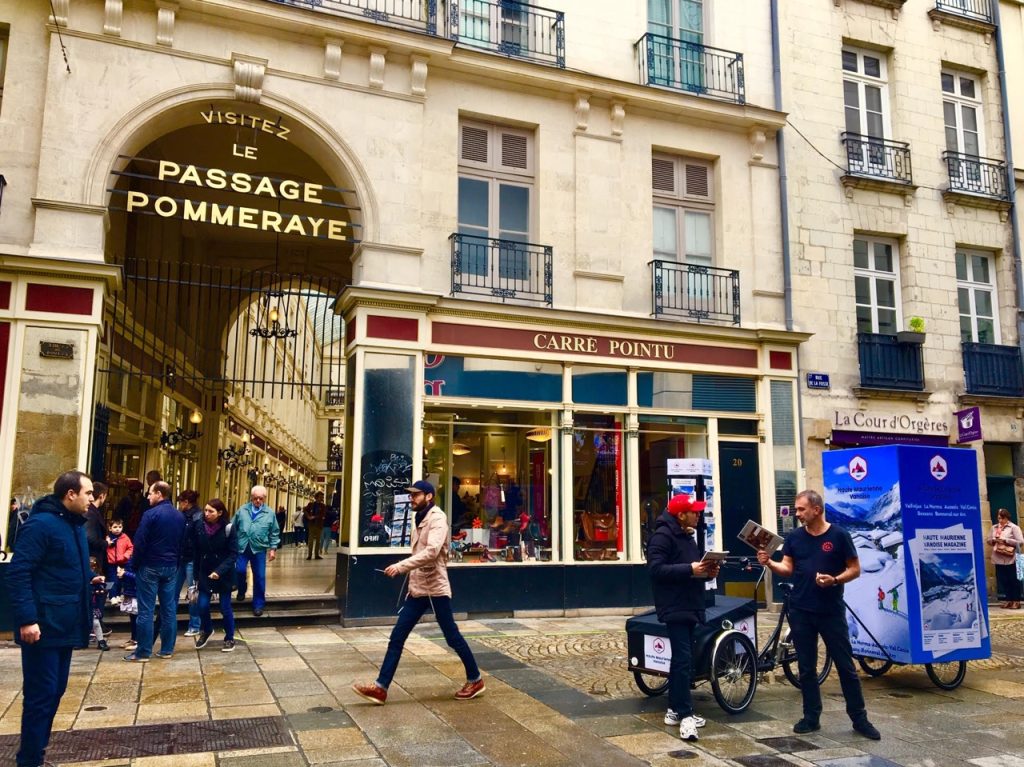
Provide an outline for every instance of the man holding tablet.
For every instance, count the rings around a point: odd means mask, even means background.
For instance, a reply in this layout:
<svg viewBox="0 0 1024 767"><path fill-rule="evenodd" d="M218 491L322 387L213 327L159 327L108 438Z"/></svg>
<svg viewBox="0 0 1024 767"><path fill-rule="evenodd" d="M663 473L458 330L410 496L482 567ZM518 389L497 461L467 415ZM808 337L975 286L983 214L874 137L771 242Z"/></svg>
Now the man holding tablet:
<svg viewBox="0 0 1024 767"><path fill-rule="evenodd" d="M666 511L658 518L647 548L647 559L658 620L666 624L671 648L669 679L669 706L664 724L679 725L680 739L694 741L698 739L697 729L705 724L705 720L694 714L690 693L692 670L692 642L694 626L705 622L705 581L718 575L719 562L712 559L701 559L695 533L697 522L706 505L703 501L692 502L686 494L671 497Z"/></svg>

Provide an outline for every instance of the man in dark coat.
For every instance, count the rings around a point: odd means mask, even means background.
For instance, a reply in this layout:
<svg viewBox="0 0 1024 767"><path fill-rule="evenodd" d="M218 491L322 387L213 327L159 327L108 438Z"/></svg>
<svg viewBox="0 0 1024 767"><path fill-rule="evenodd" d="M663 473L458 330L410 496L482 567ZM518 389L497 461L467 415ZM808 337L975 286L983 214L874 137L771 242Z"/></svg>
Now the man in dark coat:
<svg viewBox="0 0 1024 767"><path fill-rule="evenodd" d="M29 517L19 531L18 545L6 575L6 587L16 628L14 639L21 646L23 678L23 702L20 747L16 757L17 767L36 767L43 765L53 720L67 685L73 648L87 648L91 628L89 551L85 531L85 515L93 498L93 483L85 473L69 470L57 477L53 494L36 501Z"/></svg>
<svg viewBox="0 0 1024 767"><path fill-rule="evenodd" d="M107 545L106 541L107 529L104 513L104 506L107 498L108 488L104 483L96 482L93 486L93 500L86 514L86 523L85 527L87 539L91 556L95 556L102 572L105 566Z"/></svg>
<svg viewBox="0 0 1024 767"><path fill-rule="evenodd" d="M704 598L706 579L717 577L718 565L714 562L701 560L695 533L698 517L706 505L703 501L693 502L685 495L676 495L669 502L667 510L658 518L647 548L647 561L658 619L668 628L671 651L669 675L669 707L664 722L671 725L678 724L681 739L694 741L698 739L697 728L704 725L704 719L694 714L690 692L692 672L692 644L694 627L705 621Z"/></svg>

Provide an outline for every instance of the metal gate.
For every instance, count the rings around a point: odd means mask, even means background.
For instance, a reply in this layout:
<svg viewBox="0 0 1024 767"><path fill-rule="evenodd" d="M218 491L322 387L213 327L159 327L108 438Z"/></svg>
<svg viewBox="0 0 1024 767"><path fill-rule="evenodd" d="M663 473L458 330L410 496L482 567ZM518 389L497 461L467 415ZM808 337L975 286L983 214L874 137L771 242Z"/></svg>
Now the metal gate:
<svg viewBox="0 0 1024 767"><path fill-rule="evenodd" d="M100 371L153 379L173 389L180 386L204 397L219 397L230 389L255 397L328 397L343 388L344 335L342 318L334 313L335 301L345 286L343 279L182 262L128 259L124 263L124 287L106 305L104 339L110 363Z"/></svg>

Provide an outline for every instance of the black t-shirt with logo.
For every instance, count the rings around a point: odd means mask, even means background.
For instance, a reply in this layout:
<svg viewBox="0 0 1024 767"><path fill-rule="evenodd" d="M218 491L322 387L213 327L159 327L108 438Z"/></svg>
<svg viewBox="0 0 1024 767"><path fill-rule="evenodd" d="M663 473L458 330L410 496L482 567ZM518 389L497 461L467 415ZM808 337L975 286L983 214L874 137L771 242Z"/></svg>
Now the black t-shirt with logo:
<svg viewBox="0 0 1024 767"><path fill-rule="evenodd" d="M822 573L835 576L846 570L846 562L858 556L849 532L832 523L823 534L816 536L809 534L803 526L791 532L786 538L782 548L782 555L793 558L794 572L792 577L793 589L790 602L792 607L819 613L842 612L844 588L842 584L832 587L820 587L815 582L816 573Z"/></svg>

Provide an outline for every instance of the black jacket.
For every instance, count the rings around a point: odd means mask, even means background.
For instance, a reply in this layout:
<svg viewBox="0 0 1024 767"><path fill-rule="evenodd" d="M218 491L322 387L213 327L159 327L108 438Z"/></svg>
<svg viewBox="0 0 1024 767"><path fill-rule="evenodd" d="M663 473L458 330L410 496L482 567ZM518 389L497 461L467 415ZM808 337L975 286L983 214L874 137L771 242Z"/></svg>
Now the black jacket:
<svg viewBox="0 0 1024 767"><path fill-rule="evenodd" d="M686 533L680 525L676 517L666 511L657 519L654 532L648 542L647 559L656 610L659 620L664 623L679 622L693 625L704 622L705 578L693 577L691 564L701 559L694 535Z"/></svg>
<svg viewBox="0 0 1024 767"><path fill-rule="evenodd" d="M41 635L38 645L42 647L87 647L92 624L90 604L92 574L89 567L84 516L69 512L56 496L49 495L34 503L31 514L21 527L13 560L6 570L5 586L11 607L16 641L20 644L20 627L39 623Z"/></svg>
<svg viewBox="0 0 1024 767"><path fill-rule="evenodd" d="M95 556L98 562L99 572L103 572L106 565L107 535L107 527L101 510L91 504L85 516L85 527L88 544L91 556Z"/></svg>
<svg viewBox="0 0 1024 767"><path fill-rule="evenodd" d="M187 542L186 553L193 561L193 575L200 590L209 593L224 593L232 591L234 584L234 572L238 551L237 525L232 524L221 527L212 537L208 535L204 521L200 519L192 523L187 532ZM210 579L209 575L215 571L220 578L214 580Z"/></svg>

